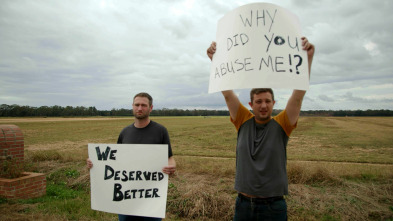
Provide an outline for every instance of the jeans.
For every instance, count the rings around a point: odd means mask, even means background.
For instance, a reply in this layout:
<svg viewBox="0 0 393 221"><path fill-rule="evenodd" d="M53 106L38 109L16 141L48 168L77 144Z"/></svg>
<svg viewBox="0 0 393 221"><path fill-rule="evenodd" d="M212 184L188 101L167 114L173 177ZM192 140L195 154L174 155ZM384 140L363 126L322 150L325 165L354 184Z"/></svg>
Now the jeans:
<svg viewBox="0 0 393 221"><path fill-rule="evenodd" d="M285 199L263 203L257 202L252 202L243 198L238 196L236 200L235 213L234 217L234 221L249 221L253 220L257 221L262 220L287 220L287 207Z"/></svg>
<svg viewBox="0 0 393 221"><path fill-rule="evenodd" d="M147 217L136 216L128 215L122 215L120 214L118 215L119 221L159 221L163 220L161 218Z"/></svg>

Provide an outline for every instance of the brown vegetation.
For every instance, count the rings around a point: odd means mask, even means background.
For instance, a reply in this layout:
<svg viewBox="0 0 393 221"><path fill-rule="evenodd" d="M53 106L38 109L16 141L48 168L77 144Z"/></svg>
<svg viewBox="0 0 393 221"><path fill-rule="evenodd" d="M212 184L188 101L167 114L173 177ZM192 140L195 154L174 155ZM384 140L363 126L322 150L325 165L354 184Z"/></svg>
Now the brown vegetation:
<svg viewBox="0 0 393 221"><path fill-rule="evenodd" d="M288 162L289 194L286 198L288 206L289 220L393 220L393 139L390 135L393 131L393 118L332 118L302 117L289 142L288 149ZM167 220L232 220L236 192L233 188L235 172L235 149L236 133L228 118L212 117L214 118L159 118L153 119L165 125L170 133L178 167L177 174L169 179L167 211ZM34 165L33 170L47 174L48 183L62 183L71 189L81 188L89 192L89 177L84 162L87 157L87 143L115 143L118 132L132 121L131 119L115 119L99 121L85 120L75 120L70 124L66 119L49 122L46 117L45 122L29 122L18 119L17 125L24 131L26 142L26 161ZM90 210L89 195L82 194L75 198L52 201L48 204L43 200L32 204L27 202L0 202L0 211L3 220L117 220L115 215Z"/></svg>

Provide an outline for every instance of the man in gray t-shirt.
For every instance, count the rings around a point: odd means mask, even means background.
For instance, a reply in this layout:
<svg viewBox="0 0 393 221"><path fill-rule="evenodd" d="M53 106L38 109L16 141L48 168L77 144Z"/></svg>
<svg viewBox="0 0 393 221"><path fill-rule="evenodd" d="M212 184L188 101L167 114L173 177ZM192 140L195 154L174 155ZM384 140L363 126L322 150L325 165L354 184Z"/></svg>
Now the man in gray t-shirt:
<svg viewBox="0 0 393 221"><path fill-rule="evenodd" d="M149 117L153 107L152 103L153 99L149 94L145 93L139 93L134 96L133 105L133 112L135 119L134 123L126 127L120 132L117 143L120 144L168 144L168 165L161 170L166 174L171 175L175 173L176 169L176 163L174 158L172 152L170 141L167 129L160 124L149 119ZM118 214L119 221L146 220L145 221L161 220L161 218L145 217L134 216L124 215ZM90 169L93 165L90 159L87 159L87 167Z"/></svg>
<svg viewBox="0 0 393 221"><path fill-rule="evenodd" d="M120 144L168 144L168 158L173 156L171 145L168 132L166 128L162 125L154 121L150 120L150 123L146 126L142 128L136 127L134 123L124 128L119 135L117 143Z"/></svg>
<svg viewBox="0 0 393 221"><path fill-rule="evenodd" d="M234 220L287 220L287 208L285 200L283 196L288 194L288 185L286 169L286 146L292 130L296 127L303 99L306 91L294 90L288 101L286 108L278 115L274 117L271 116L275 102L274 97L273 90L269 88L259 88L251 90L249 104L252 109L252 112L242 105L235 93L231 90L222 92L229 110L231 120L238 132L238 137L236 151L236 169L235 188L238 192L238 196L236 200ZM311 65L314 53L314 46L304 37L302 37L302 47L307 53L308 58L309 72L311 69ZM214 41L207 50L207 55L211 60L216 50L216 44Z"/></svg>

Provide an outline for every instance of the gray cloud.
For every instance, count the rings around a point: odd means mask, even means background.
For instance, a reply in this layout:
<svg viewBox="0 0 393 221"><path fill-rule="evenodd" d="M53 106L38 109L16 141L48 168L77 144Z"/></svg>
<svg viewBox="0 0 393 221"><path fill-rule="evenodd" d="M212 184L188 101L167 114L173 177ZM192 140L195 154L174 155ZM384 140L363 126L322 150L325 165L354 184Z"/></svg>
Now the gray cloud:
<svg viewBox="0 0 393 221"><path fill-rule="evenodd" d="M99 109L105 109L129 107L134 94L141 91L146 91L154 95L156 108L177 108L192 109L196 108L219 109L226 108L221 93L208 94L210 62L206 55L206 48L215 38L217 21L228 12L251 1L230 2L226 1L146 1L135 3L131 1L76 1L47 1L5 0L0 6L0 103L36 106L49 105L95 106ZM375 1L369 0L360 2L353 0L333 2L325 0L319 1L269 1L290 10L299 16L305 36L316 45L316 52L313 63L310 86L302 109L393 109L393 67L391 63L393 56L393 46L391 42L393 19L393 2L388 0ZM283 108L291 92L287 90L277 90L276 95L277 99L276 108ZM235 91L245 105L248 101L248 89Z"/></svg>
<svg viewBox="0 0 393 221"><path fill-rule="evenodd" d="M329 97L326 95L319 95L318 97L321 101L332 102L334 101L334 99Z"/></svg>

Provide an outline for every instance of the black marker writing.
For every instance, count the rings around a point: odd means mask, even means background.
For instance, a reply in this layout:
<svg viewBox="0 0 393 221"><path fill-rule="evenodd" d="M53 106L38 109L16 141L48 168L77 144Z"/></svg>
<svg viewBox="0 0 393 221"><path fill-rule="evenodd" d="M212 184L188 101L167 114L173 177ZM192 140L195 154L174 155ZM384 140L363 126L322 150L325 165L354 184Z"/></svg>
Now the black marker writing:
<svg viewBox="0 0 393 221"><path fill-rule="evenodd" d="M284 45L286 42L288 43L288 46L292 49L297 49L298 52L299 50L298 40L295 36L295 44L294 46L292 45L290 40L290 36L287 37L287 41L284 38L285 37L279 36L273 36L275 35L273 32L270 38L266 35L265 34L265 38L268 42L267 49L266 47L266 52L268 52L272 42L274 42L275 45L280 46Z"/></svg>
<svg viewBox="0 0 393 221"><path fill-rule="evenodd" d="M248 36L245 34L243 33L239 34L241 35L237 34L233 36L233 41L232 38L227 38L227 50L229 51L233 46L237 46L239 45L238 41L240 41L241 45L245 45L249 40Z"/></svg>
<svg viewBox="0 0 393 221"><path fill-rule="evenodd" d="M111 160L116 160L116 158L114 154L118 151L116 150L112 150L111 152L111 148L108 146L105 151L101 153L100 149L97 145L96 150L98 160L102 160L106 161L108 159L108 155Z"/></svg>
<svg viewBox="0 0 393 221"><path fill-rule="evenodd" d="M215 74L215 78L224 76L225 75L229 72L230 73L236 73L236 71L242 71L240 70L249 71L253 70L252 66L251 68L251 58L244 58L244 60L237 59L233 62L230 62L222 63L219 68L217 66Z"/></svg>
<svg viewBox="0 0 393 221"><path fill-rule="evenodd" d="M277 8L274 12L273 18L271 15L268 10L262 10L260 11L258 10L257 9L255 18L256 22L256 26L259 27L260 25L260 20L262 20L263 26L266 26L267 20L265 13L269 16L270 20L269 19L270 24L269 31L270 32L272 27L274 23L274 20L277 12ZM253 10L251 10L250 13L250 17L245 17L244 19L242 15L239 15L243 23L244 27L248 26L251 27L253 26L253 18L254 20L253 14Z"/></svg>
<svg viewBox="0 0 393 221"><path fill-rule="evenodd" d="M129 181L140 181L144 180L149 181L160 181L164 178L164 174L161 172L138 171L128 171L124 170L120 171L116 171L110 166L106 165L105 168L104 176L104 180L108 180L113 178L115 180L120 180L124 182Z"/></svg>
<svg viewBox="0 0 393 221"><path fill-rule="evenodd" d="M123 192L122 189L122 185L117 183L114 184L113 201L120 201L128 199L143 198L158 198L160 197L158 194L159 189L158 188L146 189L130 189Z"/></svg>

